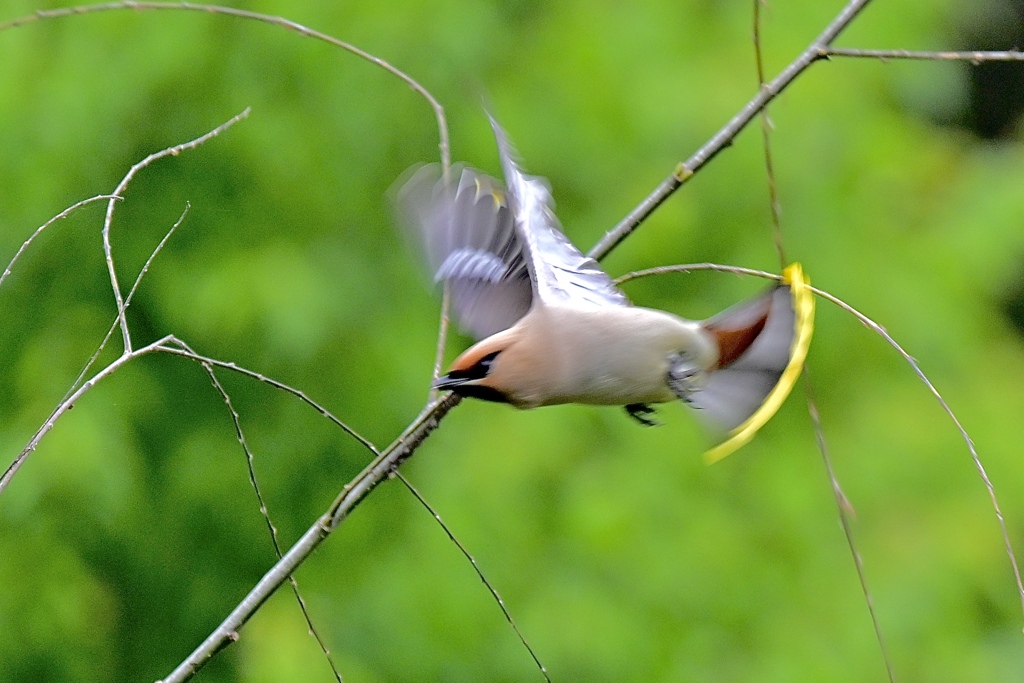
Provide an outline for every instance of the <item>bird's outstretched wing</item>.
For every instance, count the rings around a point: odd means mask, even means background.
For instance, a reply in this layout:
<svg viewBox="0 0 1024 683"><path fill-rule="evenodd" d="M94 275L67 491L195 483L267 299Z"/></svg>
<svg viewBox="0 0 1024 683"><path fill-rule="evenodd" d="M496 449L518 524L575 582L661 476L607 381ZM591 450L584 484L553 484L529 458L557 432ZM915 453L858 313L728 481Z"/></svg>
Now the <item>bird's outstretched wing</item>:
<svg viewBox="0 0 1024 683"><path fill-rule="evenodd" d="M496 180L471 168L456 166L451 169L446 181L439 165L433 164L413 170L397 191L397 202L400 215L408 230L421 245L435 280L449 283L453 311L461 327L479 340L513 326L530 308L533 298L532 285L505 191Z"/></svg>
<svg viewBox="0 0 1024 683"><path fill-rule="evenodd" d="M515 162L515 152L503 130L491 116L507 189L493 178L466 166L453 167L446 181L438 165L426 165L410 173L396 194L403 222L421 243L436 281L446 281L450 287L453 309L462 328L479 339L513 326L537 299L546 304L564 304L581 307L629 306L629 301L594 260L583 255L564 235L553 212L550 190L542 178L525 174Z"/></svg>
<svg viewBox="0 0 1024 683"><path fill-rule="evenodd" d="M536 296L545 304L566 304L579 307L629 306L628 299L594 260L583 255L564 235L553 212L553 203L548 185L542 178L525 174L516 163L516 154L504 131L491 115L490 120L497 142L502 169L506 182L508 203L514 217L515 226L533 283Z"/></svg>

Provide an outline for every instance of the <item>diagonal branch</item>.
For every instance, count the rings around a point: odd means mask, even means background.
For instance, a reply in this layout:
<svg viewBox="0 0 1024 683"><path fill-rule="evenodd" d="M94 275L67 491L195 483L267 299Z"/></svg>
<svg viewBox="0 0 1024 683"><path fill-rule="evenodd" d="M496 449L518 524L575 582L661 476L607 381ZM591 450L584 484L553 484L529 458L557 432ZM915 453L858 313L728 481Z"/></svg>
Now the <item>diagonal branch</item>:
<svg viewBox="0 0 1024 683"><path fill-rule="evenodd" d="M219 380L212 365L205 363L201 364L215 390L219 393L230 415L237 439L244 453L250 484L258 501L259 511L266 524L276 556L280 559L282 553L277 528L272 520L255 471L255 459L241 424L241 418L225 388ZM288 577L295 598L306 623L309 634L315 639L331 670L337 683L344 683L341 674L326 644L315 625L305 600L293 575ZM185 349L192 350L179 341Z"/></svg>
<svg viewBox="0 0 1024 683"><path fill-rule="evenodd" d="M397 468L394 472L395 477L404 484L409 491L436 521L446 535L470 564L476 574L493 598L510 626L531 657L534 663L547 683L551 683L551 678L546 668L516 623L500 594L488 579L474 557L458 539L436 511L416 488Z"/></svg>
<svg viewBox="0 0 1024 683"><path fill-rule="evenodd" d="M94 355L90 358L85 367L68 392L35 433L25 447L0 476L0 494L4 491L29 455L35 450L43 437L50 431L61 416L73 407L74 402L99 381L113 373L132 360L153 351L173 339L170 335L137 350L132 348L124 311L154 259L183 220L187 209L159 243L147 260L126 297L122 297L117 280L110 248L109 231L115 203L122 199L122 194L129 181L140 170L153 161L169 154L176 155L184 150L196 147L248 115L248 108L238 115L204 135L189 142L174 146L152 155L134 165L112 194L102 196L109 201L103 229L104 249L108 268L118 306L118 313L115 323L121 325L125 343L124 349L118 358L83 383L82 379L88 373L110 336L109 332ZM46 226L63 217L79 206L97 199L93 198L73 205L39 228L25 243L15 256L13 263L29 244Z"/></svg>
<svg viewBox="0 0 1024 683"><path fill-rule="evenodd" d="M773 80L763 86L756 96L752 99L722 128L687 160L679 164L665 180L627 216L601 239L587 254L597 260L601 260L644 221L654 210L716 155L731 144L734 139L768 103L774 99L805 70L813 63L827 56L830 45L864 8L871 0L851 0L811 44Z"/></svg>
<svg viewBox="0 0 1024 683"><path fill-rule="evenodd" d="M892 50L858 49L828 47L825 51L824 57L840 57L869 58L883 60L897 60L966 61L976 65L984 62L1001 61L1024 61L1024 52L1012 50L1002 51L926 51Z"/></svg>
<svg viewBox="0 0 1024 683"><path fill-rule="evenodd" d="M856 574L867 608L889 682L896 683L894 667L883 634L868 582L862 556L858 549L851 520L852 506L841 486L833 465L812 386L808 367L804 367L804 383L807 400L808 413L812 421L818 448L821 455L832 490L841 527L853 560Z"/></svg>
<svg viewBox="0 0 1024 683"><path fill-rule="evenodd" d="M31 438L27 444L0 477L0 494L4 491L25 460L38 446L42 439L53 427L58 419L75 405L73 404L98 383L135 359L158 350L161 346L169 341L172 337L165 337L140 348L124 353L115 360L87 380L75 391L63 400Z"/></svg>

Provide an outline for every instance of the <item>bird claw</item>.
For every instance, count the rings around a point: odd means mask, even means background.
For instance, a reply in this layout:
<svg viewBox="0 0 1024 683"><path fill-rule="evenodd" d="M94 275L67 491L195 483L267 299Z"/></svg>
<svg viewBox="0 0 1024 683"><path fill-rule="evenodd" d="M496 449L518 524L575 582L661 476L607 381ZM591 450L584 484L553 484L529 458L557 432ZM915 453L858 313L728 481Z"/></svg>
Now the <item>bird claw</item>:
<svg viewBox="0 0 1024 683"><path fill-rule="evenodd" d="M655 409L649 405L644 403L626 404L625 409L630 416L642 425L649 427L660 426L661 423L649 417L656 413Z"/></svg>

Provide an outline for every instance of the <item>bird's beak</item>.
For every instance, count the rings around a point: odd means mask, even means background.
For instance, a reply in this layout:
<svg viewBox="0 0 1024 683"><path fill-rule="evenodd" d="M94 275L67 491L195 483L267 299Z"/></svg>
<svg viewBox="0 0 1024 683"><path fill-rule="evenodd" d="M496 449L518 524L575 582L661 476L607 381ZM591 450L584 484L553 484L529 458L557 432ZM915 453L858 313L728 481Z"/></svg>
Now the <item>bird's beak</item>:
<svg viewBox="0 0 1024 683"><path fill-rule="evenodd" d="M465 378L452 377L446 374L439 377L431 384L433 388L441 390L451 390L457 387L463 386L472 381Z"/></svg>
<svg viewBox="0 0 1024 683"><path fill-rule="evenodd" d="M435 380L431 386L436 389L452 391L462 396L471 397L492 402L509 403L509 398L501 391L490 386L482 384L482 380L477 378L451 377L450 373Z"/></svg>

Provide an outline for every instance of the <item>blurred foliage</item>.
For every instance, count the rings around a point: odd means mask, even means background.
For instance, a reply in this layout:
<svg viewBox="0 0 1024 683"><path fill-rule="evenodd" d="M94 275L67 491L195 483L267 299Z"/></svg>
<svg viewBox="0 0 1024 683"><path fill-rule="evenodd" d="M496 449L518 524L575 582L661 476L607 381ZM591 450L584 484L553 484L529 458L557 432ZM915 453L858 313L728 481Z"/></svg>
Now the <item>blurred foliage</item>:
<svg viewBox="0 0 1024 683"><path fill-rule="evenodd" d="M302 389L382 446L423 406L433 358L438 301L393 226L388 187L409 164L438 158L431 110L405 84L349 54L274 27L197 13L118 12L43 22L0 34L0 261L5 262L38 225L78 199L111 191L130 166L147 154L197 136L251 105L252 117L199 149L156 163L137 177L117 211L112 236L122 282L129 282L188 201L192 212L150 271L128 313L138 344L173 332L207 355L231 360ZM752 444L713 468L701 464L702 436L682 407L664 406L659 429L641 429L616 408L556 407L526 413L472 401L458 407L404 469L474 554L557 681L882 681L883 665L800 390ZM874 317L917 357L969 429L997 485L1017 551L1024 552L1024 465L1020 459L1024 366L1018 301L1024 288L1024 151L1020 118L1006 117L998 136L971 128L986 103L969 65L838 60L817 64L773 104L774 148L788 255L803 262L813 281ZM165 674L205 637L274 561L227 410L199 367L183 359L149 356L102 382L59 422L0 499L0 662L4 681L153 680ZM496 172L496 155L480 102L487 99L516 142L528 170L549 177L569 236L586 249L755 94L750 1L587 3L409 1L377 4L254 0L237 6L283 16L349 41L405 69L441 99L451 123L454 157ZM856 514L854 527L893 666L900 681L1020 681L1024 669L1021 610L993 512L964 445L935 402L891 349L848 316L823 302L809 366L832 458ZM296 574L316 621L348 681L515 681L541 678L466 561L399 483L382 485ZM99 239L103 208L96 204L55 225L32 247L0 290L0 444L5 467L58 402L112 321L113 303ZM611 273L668 263L710 261L776 270L759 133L755 124L606 261ZM370 455L310 410L279 390L220 372L241 416L268 505L286 545L306 529ZM879 0L838 41L842 46L920 49L995 47L986 27L1003 26L1013 3ZM197 678L202 681L333 680L289 592L283 589ZM765 285L728 275L698 272L631 283L634 300L691 317L707 316ZM786 65L840 9L840 0L770 0L763 40L770 74ZM5 0L2 19L27 14L51 3ZM449 358L468 342L455 336Z"/></svg>

